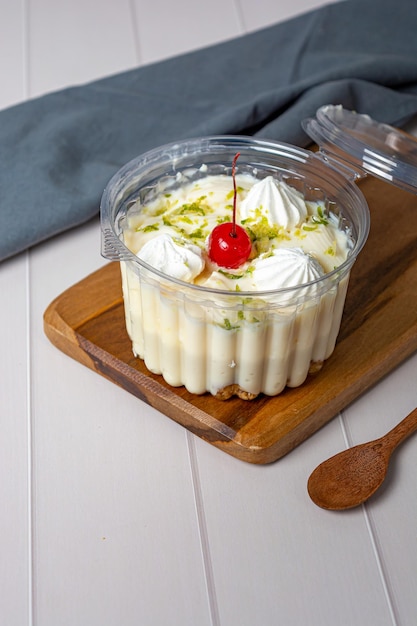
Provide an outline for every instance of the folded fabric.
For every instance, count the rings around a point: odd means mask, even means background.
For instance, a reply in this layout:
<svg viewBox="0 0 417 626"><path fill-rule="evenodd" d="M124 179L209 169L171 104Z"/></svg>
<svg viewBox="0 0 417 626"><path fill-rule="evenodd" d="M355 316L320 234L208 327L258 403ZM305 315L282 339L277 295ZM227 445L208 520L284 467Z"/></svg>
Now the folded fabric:
<svg viewBox="0 0 417 626"><path fill-rule="evenodd" d="M28 101L0 112L0 261L56 234L87 221L98 213L101 194L108 180L125 163L146 150L177 139L216 134L239 134L279 140L305 146L310 142L301 128L301 120L314 114L322 104L337 104L369 114L379 121L400 125L417 113L417 4L415 0L344 0L236 39L80 86L70 88Z"/></svg>

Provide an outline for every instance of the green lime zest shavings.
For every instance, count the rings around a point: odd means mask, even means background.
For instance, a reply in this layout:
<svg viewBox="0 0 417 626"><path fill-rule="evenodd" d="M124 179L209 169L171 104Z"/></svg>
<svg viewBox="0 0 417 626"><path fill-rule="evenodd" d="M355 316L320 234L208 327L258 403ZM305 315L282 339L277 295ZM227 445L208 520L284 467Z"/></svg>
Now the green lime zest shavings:
<svg viewBox="0 0 417 626"><path fill-rule="evenodd" d="M250 265L243 271L245 272L238 273L228 272L225 270L220 268L216 271L221 274L227 278L231 280L237 280L243 278L244 278L244 276L248 274L252 274L255 269L255 265Z"/></svg>
<svg viewBox="0 0 417 626"><path fill-rule="evenodd" d="M234 191L232 188L232 190L228 192L226 196L226 200L229 200L234 197ZM241 193L243 191L243 187L239 186L237 186L236 189L237 193Z"/></svg>
<svg viewBox="0 0 417 626"><path fill-rule="evenodd" d="M159 224L157 223L152 223L154 224L150 224L143 227L139 227L136 229L138 233L139 232L145 232L143 233L154 231L158 231L159 229Z"/></svg>
<svg viewBox="0 0 417 626"><path fill-rule="evenodd" d="M324 252L324 254L331 256L335 256L336 254L336 245L334 242L334 244L328 247Z"/></svg>
<svg viewBox="0 0 417 626"><path fill-rule="evenodd" d="M170 212L175 209L175 208L178 203L178 199L170 200L171 194L165 194L165 200L160 200L157 205L157 206L153 208L151 212L148 211L148 213L157 217L162 216L165 214Z"/></svg>
<svg viewBox="0 0 417 626"><path fill-rule="evenodd" d="M276 238L281 239L288 239L289 237L281 225L270 225L266 217L266 216L260 214L253 217L249 217L241 222L246 229L252 241L262 240L266 239L271 240Z"/></svg>
<svg viewBox="0 0 417 626"><path fill-rule="evenodd" d="M239 310L237 316L238 314L238 319L241 321L245 321L249 323L254 324L259 323L260 320L254 316L254 315L249 312L246 312L246 314L243 310Z"/></svg>
<svg viewBox="0 0 417 626"><path fill-rule="evenodd" d="M238 325L233 325L229 319L228 318L224 318L222 327L226 330L236 330L240 328L240 326Z"/></svg>
<svg viewBox="0 0 417 626"><path fill-rule="evenodd" d="M164 225L169 227L174 226L172 222L168 217L164 215L162 219Z"/></svg>
<svg viewBox="0 0 417 626"><path fill-rule="evenodd" d="M179 212L181 216L182 215L191 214L189 213L205 216L207 212L208 206L202 206L202 203L206 196L201 196L198 200L191 203L181 205Z"/></svg>
<svg viewBox="0 0 417 626"><path fill-rule="evenodd" d="M227 278L231 280L235 280L243 278L244 274L245 273L236 274L229 272L219 268L218 271L219 273L223 275Z"/></svg>
<svg viewBox="0 0 417 626"><path fill-rule="evenodd" d="M199 228L194 231L190 233L187 234L187 236L193 239L205 239L206 235L202 228Z"/></svg>
<svg viewBox="0 0 417 626"><path fill-rule="evenodd" d="M294 232L294 236L300 239L305 239L307 235L303 233L301 229L300 228L296 228Z"/></svg>
<svg viewBox="0 0 417 626"><path fill-rule="evenodd" d="M323 208L322 206L318 206L317 209L317 215L313 215L312 218L312 222L316 224L322 224L326 226L329 224L328 220L324 213Z"/></svg>

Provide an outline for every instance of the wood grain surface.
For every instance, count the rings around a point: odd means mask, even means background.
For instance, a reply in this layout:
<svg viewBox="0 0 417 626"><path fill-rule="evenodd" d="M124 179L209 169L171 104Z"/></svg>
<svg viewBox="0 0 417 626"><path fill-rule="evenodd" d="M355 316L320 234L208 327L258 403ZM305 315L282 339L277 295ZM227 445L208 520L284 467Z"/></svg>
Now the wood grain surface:
<svg viewBox="0 0 417 626"><path fill-rule="evenodd" d="M287 390L275 398L261 397L249 402L236 398L223 402L207 394L200 396L191 394L183 388L172 388L159 376L150 373L141 360L134 358L125 328L119 263L108 264L61 294L48 307L44 315L44 331L56 347L146 402L211 444L244 461L261 464L273 462L285 455L331 419L340 411L417 349L417 196L398 189L387 183L368 177L359 183L369 205L371 213L371 229L369 238L352 271L342 324L336 348L320 372L309 377L301 387Z"/></svg>

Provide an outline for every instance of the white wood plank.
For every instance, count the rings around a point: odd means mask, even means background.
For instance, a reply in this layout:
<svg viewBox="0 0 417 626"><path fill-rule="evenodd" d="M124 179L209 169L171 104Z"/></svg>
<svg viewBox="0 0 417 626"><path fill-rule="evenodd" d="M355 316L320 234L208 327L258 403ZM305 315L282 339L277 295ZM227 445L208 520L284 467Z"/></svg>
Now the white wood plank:
<svg viewBox="0 0 417 626"><path fill-rule="evenodd" d="M0 447L0 501L2 505L0 511L0 587L2 591L0 607L0 623L10 626L20 626L26 624L31 611L30 516L29 466L30 462L29 401L27 397L28 381L27 363L29 358L27 342L27 331L28 325L26 299L27 275L28 267L25 253L0 265L0 343L1 347L0 366L0 424L1 428Z"/></svg>
<svg viewBox="0 0 417 626"><path fill-rule="evenodd" d="M367 505L370 521L370 531L375 542L375 552L381 567L381 578L385 579L388 595L399 624L412 624L417 614L417 544L415 538L415 529L417 525L417 491L415 487L415 475L417 452L417 434L403 444L393 455L387 477L381 489ZM347 433L349 441L352 445L377 438L387 432L413 409L417 406L417 355L414 355L400 366L390 375L346 410Z"/></svg>
<svg viewBox="0 0 417 626"><path fill-rule="evenodd" d="M366 624L392 625L390 611L379 575L362 508L342 513L323 511L310 502L306 489L308 476L320 460L324 459L331 448L343 449L343 437L337 418L277 463L267 466L250 466L216 452L203 443L195 441L215 589L221 624L232 624L237 606L240 625L283 623L287 626L310 624L314 626Z"/></svg>
<svg viewBox="0 0 417 626"><path fill-rule="evenodd" d="M68 359L51 346L41 332L41 313L53 297L101 264L98 221L47 243L31 253L33 300L33 352L37 366L32 383L34 388L34 480L37 486L34 500L35 536L34 551L35 621L46 625L84 623L98 624L133 623L161 624L208 623L208 603L184 430L163 418L160 422L162 433L155 426L156 412L146 407L142 410L138 401ZM96 5L90 4L90 12L80 30L77 23L82 3L66 5L66 34L54 11L48 15L49 27L58 31L54 38L67 42L58 53L59 62L44 68L42 62L47 51L42 48L42 12L32 23L32 47L35 59L31 67L31 94L41 92L123 69L133 60L134 39L126 12L120 23L111 16L121 6L111 3L108 13L100 12L101 28L94 27L101 39L95 43L99 52L86 58L86 46ZM76 59L71 58L68 37L77 39ZM102 59L103 44L107 46L113 65ZM78 395L73 390L85 388L85 392ZM64 267L63 256L72 260ZM85 414L93 416L92 422L85 419ZM60 365L66 373L60 378Z"/></svg>
<svg viewBox="0 0 417 626"><path fill-rule="evenodd" d="M281 0L278 2L275 0L259 0L255 3L250 0L238 0L243 20L243 24L246 32L248 32L269 26L275 23L284 21L320 7L331 3L331 0L326 1L314 0Z"/></svg>
<svg viewBox="0 0 417 626"><path fill-rule="evenodd" d="M27 298L28 270L27 256L23 254L0 265L0 343L1 347L0 366L0 423L2 435L0 439L0 500L2 504L0 512L0 586L2 593L0 608L0 623L12 626L20 626L27 623L31 615L30 510L29 469L30 460L29 401L27 397L28 381ZM25 95L25 19L23 5L12 0L0 0L0 75L2 79L2 87L0 91L0 109L18 103ZM8 210L3 205L0 210Z"/></svg>
<svg viewBox="0 0 417 626"><path fill-rule="evenodd" d="M64 355L48 342L42 331L42 314L48 303L68 285L84 277L89 270L102 264L98 248L98 224L93 223L39 247L30 254L33 294L31 313L33 361L38 365L33 371L34 473L35 562L34 579L36 592L35 621L43 626L82 624L112 625L117 624L209 624L208 601L185 434L184 430L135 398ZM62 262L77 257L84 261L66 264Z"/></svg>
<svg viewBox="0 0 417 626"><path fill-rule="evenodd" d="M134 32L129 0L120 0L116 2L100 2L94 0L29 0L30 95L34 96L75 84L86 82L133 67L137 61Z"/></svg>
<svg viewBox="0 0 417 626"><path fill-rule="evenodd" d="M21 101L26 96L26 74L25 70L26 50L26 42L25 38L26 32L26 17L23 3L17 2L13 0L0 0L0 74L2 81L0 93L0 109L13 105Z"/></svg>
<svg viewBox="0 0 417 626"><path fill-rule="evenodd" d="M190 0L178 0L172 3L165 0L155 0L151 3L146 0L134 0L141 63L155 62L169 57L214 44L244 33L232 0L213 0L209 3L197 2Z"/></svg>

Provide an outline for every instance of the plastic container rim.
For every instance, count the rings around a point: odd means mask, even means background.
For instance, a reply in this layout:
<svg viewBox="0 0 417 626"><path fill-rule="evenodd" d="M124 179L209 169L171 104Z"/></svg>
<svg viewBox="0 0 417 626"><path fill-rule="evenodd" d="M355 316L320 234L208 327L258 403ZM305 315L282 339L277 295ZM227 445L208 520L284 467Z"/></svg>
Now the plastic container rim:
<svg viewBox="0 0 417 626"><path fill-rule="evenodd" d="M103 192L100 204L100 209L102 232L102 255L113 260L132 264L140 267L168 282L196 292L226 296L239 299L251 297L255 298L276 296L292 293L300 294L315 285L337 282L349 271L366 242L369 233L370 223L369 209L363 193L345 174L342 170L327 162L320 154L280 141L259 139L247 136L223 135L211 135L171 142L152 149L132 159L120 168L110 179ZM361 208L362 212L361 232L358 233L358 238L345 261L333 270L314 280L295 286L263 291L243 291L235 292L225 289L217 289L183 281L164 273L150 265L132 253L118 236L111 219L109 199L110 190L130 172L141 165L145 167L157 156L169 155L170 152L181 147L198 145L202 148L212 147L212 153L221 148L228 149L246 147L260 153L276 154L292 161L305 164L316 161L326 167L326 171L331 172L343 182L343 187ZM190 155L192 152L185 152L182 156ZM109 247L113 254L109 255Z"/></svg>

